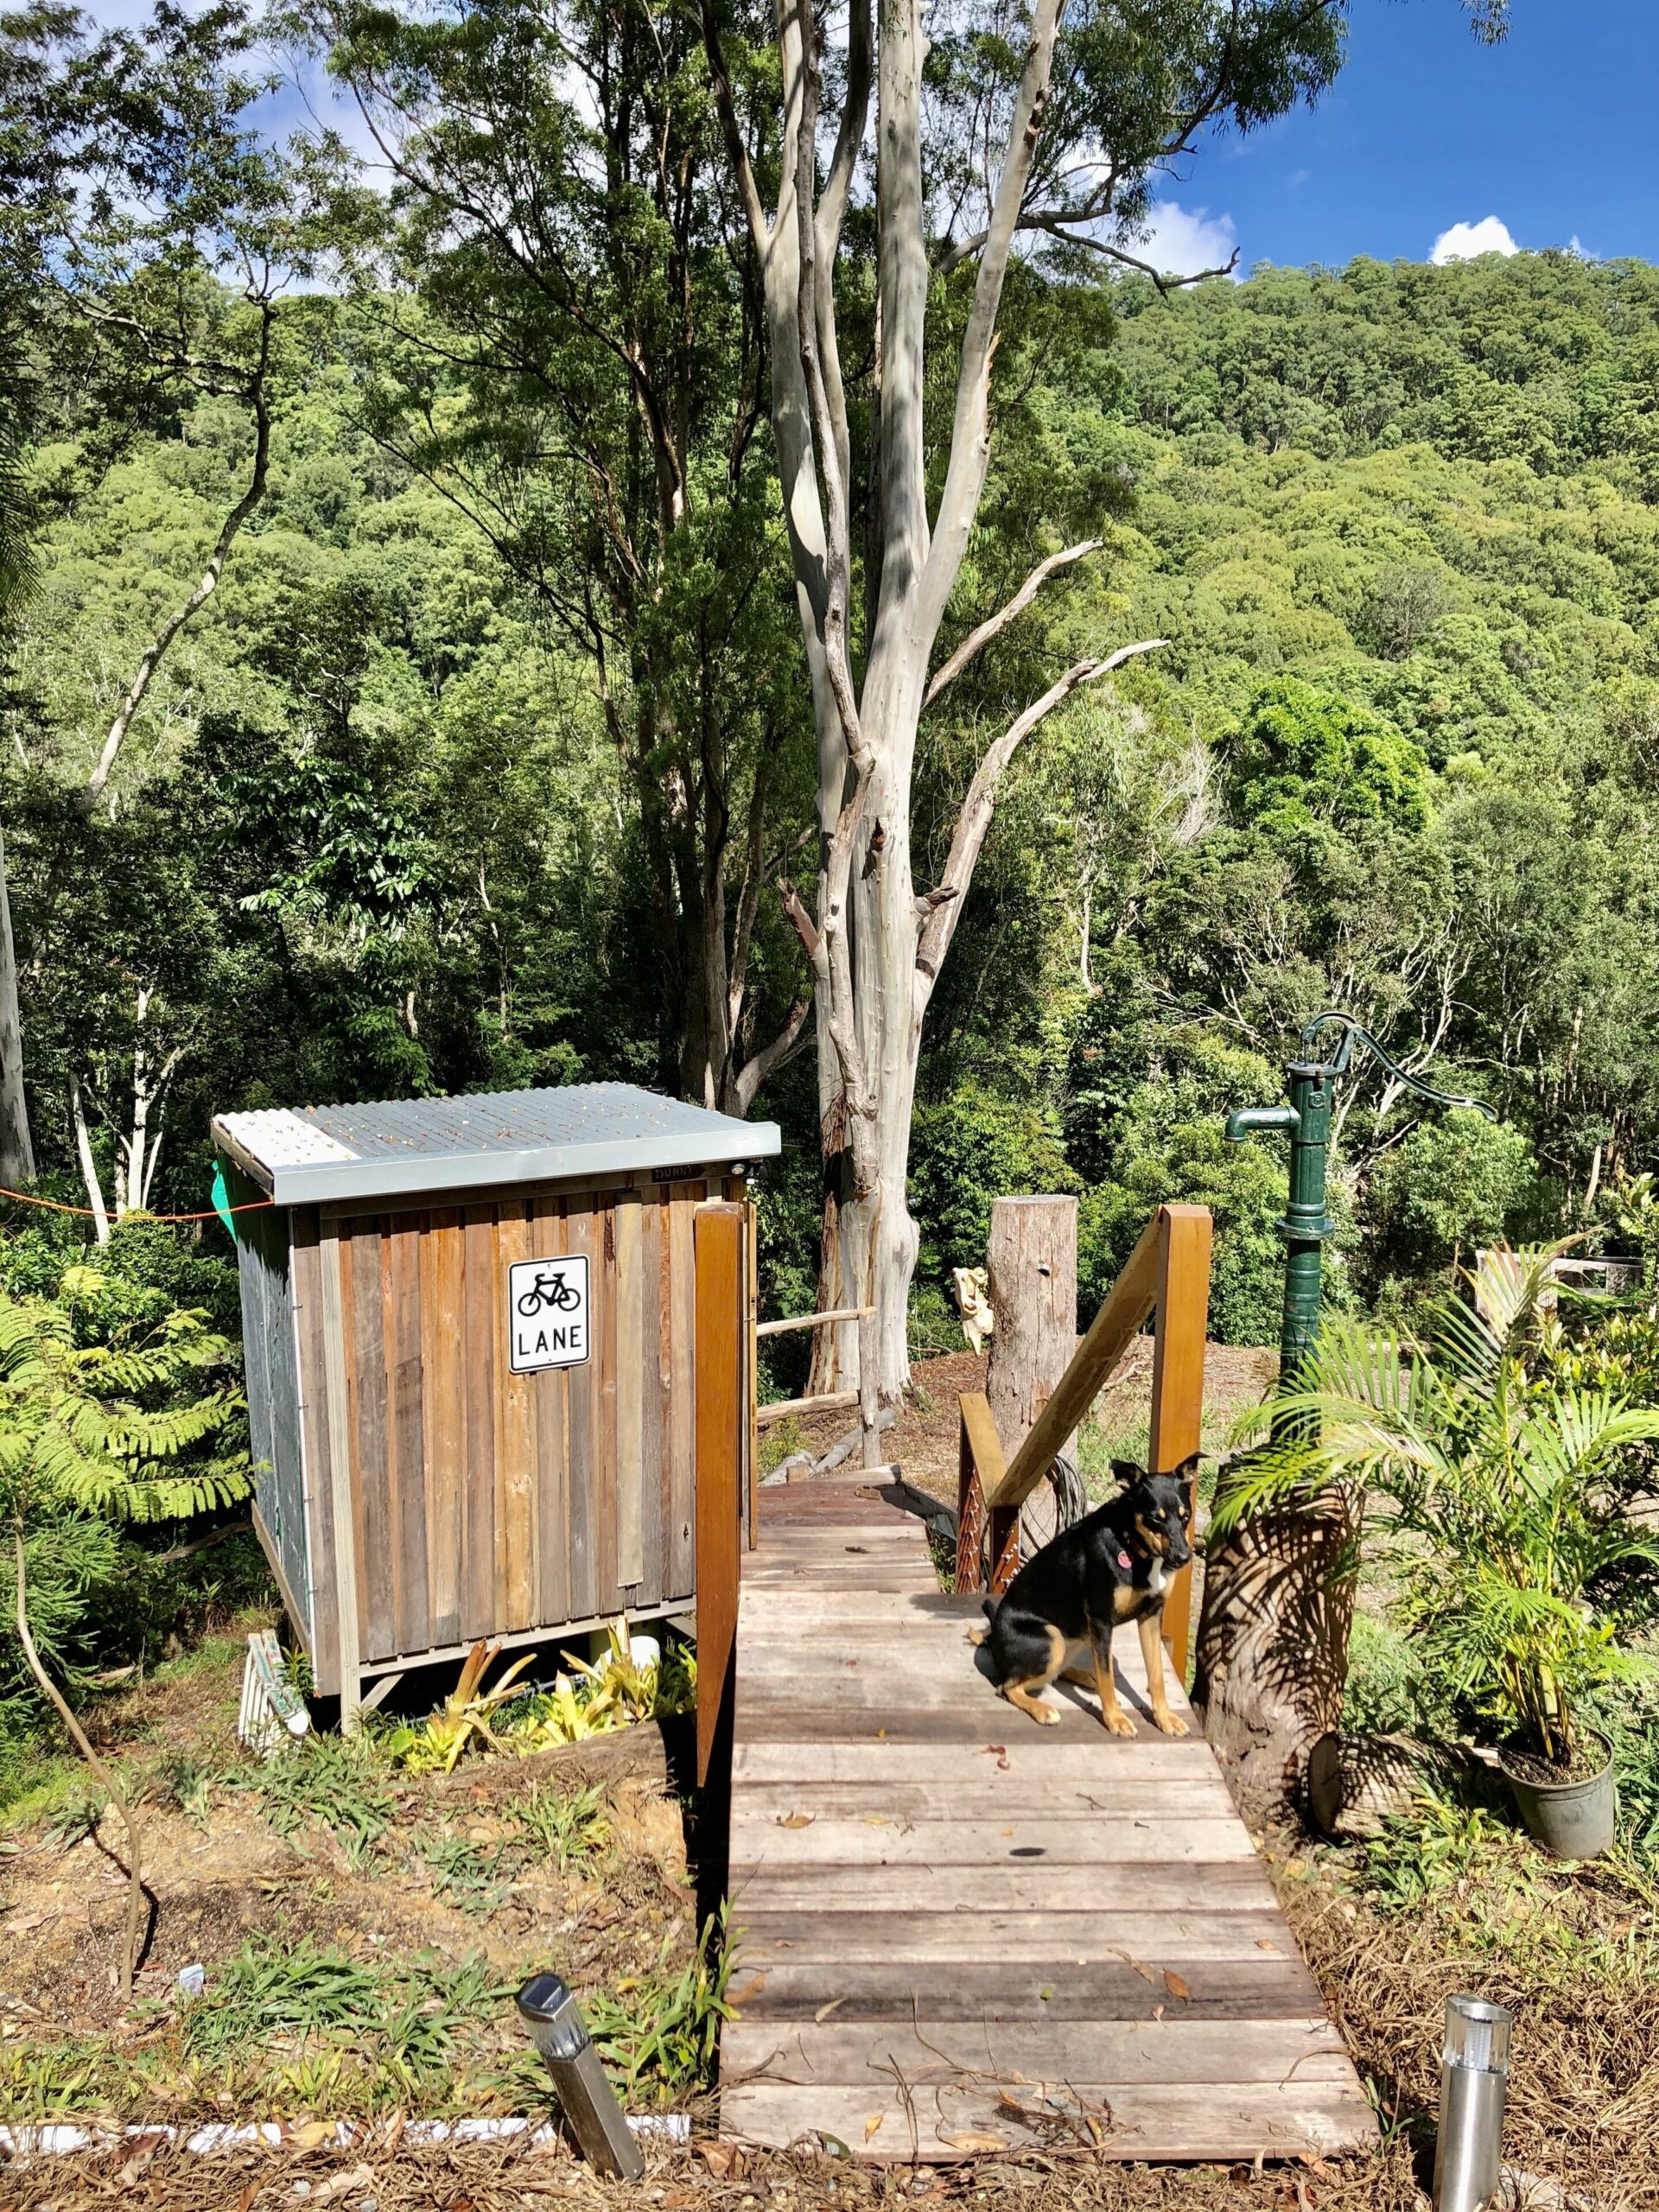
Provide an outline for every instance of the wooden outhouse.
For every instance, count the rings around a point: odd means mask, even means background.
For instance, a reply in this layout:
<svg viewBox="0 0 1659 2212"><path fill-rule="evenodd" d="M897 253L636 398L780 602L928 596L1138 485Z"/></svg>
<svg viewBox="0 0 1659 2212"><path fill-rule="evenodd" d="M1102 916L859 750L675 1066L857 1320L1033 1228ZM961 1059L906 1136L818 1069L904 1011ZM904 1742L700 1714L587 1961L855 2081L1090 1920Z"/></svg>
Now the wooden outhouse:
<svg viewBox="0 0 1659 2212"><path fill-rule="evenodd" d="M462 1653L480 1636L520 1644L594 1626L624 1611L637 1620L681 1611L696 1593L695 1239L699 1207L745 1198L747 1165L779 1150L776 1124L743 1122L626 1085L606 1084L448 1098L226 1114L213 1123L238 1239L256 1494L255 1524L321 1691L355 1705L365 1680ZM752 1264L741 1266L731 1340L737 1358L752 1341Z"/></svg>

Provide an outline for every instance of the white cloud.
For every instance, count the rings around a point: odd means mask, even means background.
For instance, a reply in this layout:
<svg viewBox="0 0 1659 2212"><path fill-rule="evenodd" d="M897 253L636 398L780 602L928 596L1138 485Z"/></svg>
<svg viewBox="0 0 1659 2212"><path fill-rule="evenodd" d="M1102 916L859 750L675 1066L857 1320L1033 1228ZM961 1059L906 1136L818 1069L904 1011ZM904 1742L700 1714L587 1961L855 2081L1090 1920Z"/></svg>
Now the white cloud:
<svg viewBox="0 0 1659 2212"><path fill-rule="evenodd" d="M1435 238L1429 257L1432 264L1440 265L1492 252L1509 257L1521 251L1506 225L1495 215L1490 215L1475 223L1458 222Z"/></svg>
<svg viewBox="0 0 1659 2212"><path fill-rule="evenodd" d="M1236 249L1237 242L1234 219L1224 213L1213 217L1205 207L1185 209L1173 201L1154 202L1147 232L1133 250L1163 274L1192 276L1204 270L1225 267Z"/></svg>

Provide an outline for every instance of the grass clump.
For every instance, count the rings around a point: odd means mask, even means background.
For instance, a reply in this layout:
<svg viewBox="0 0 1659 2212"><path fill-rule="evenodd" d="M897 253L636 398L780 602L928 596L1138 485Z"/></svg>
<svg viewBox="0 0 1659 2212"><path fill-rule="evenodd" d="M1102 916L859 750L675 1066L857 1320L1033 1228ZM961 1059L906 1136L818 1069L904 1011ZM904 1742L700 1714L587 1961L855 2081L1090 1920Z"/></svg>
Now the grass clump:
<svg viewBox="0 0 1659 2212"><path fill-rule="evenodd" d="M542 1857L554 1860L562 1874L604 1847L612 1832L601 1785L594 1784L564 1795L544 1784L516 1802L512 1810L526 1841Z"/></svg>
<svg viewBox="0 0 1659 2212"><path fill-rule="evenodd" d="M315 1732L283 1749L269 1763L236 1785L254 1790L268 1821L277 1834L290 1838L309 1826L321 1827L334 1836L354 1870L368 1864L389 1831L397 1807L384 1757L370 1734L346 1737Z"/></svg>
<svg viewBox="0 0 1659 2212"><path fill-rule="evenodd" d="M670 2103L706 2084L712 2075L721 2023L732 2016L728 1994L733 1961L724 1906L718 1917L706 1923L697 1954L677 1975L670 1964L672 1938L665 1939L658 1967L649 1974L623 1980L613 1992L596 1992L585 2006L589 2031L628 2100Z"/></svg>

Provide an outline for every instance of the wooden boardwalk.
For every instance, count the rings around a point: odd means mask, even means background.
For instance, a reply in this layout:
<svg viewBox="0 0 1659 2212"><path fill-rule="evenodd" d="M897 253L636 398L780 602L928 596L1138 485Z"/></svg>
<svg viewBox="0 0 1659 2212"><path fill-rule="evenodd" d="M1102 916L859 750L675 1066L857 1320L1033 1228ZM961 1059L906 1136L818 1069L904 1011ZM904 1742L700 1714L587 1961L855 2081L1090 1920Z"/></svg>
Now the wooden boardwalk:
<svg viewBox="0 0 1659 2212"><path fill-rule="evenodd" d="M808 2133L835 2137L855 2156L907 2163L1082 2143L1122 2159L1209 2160L1326 2152L1375 2139L1370 2110L1206 1744L1163 1738L1151 1727L1136 1637L1115 1638L1121 1683L1141 1731L1135 1743L1105 1735L1091 1696L1057 1687L1062 1725L1041 1730L996 1697L964 1637L978 1601L940 1594L921 1525L855 1482L762 1491L760 1549L745 1555L738 1626L729 1891L739 1952L731 1985L739 2012L722 2037L721 2129L730 2139L782 2145Z"/></svg>

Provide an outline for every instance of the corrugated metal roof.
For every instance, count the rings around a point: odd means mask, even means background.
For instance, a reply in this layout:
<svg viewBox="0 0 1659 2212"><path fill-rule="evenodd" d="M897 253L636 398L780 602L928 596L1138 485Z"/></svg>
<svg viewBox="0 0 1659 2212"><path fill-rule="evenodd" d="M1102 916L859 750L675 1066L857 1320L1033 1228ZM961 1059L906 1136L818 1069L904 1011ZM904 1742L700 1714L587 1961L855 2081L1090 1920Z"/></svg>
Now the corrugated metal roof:
<svg viewBox="0 0 1659 2212"><path fill-rule="evenodd" d="M774 1156L781 1147L776 1123L741 1122L625 1084L596 1084L490 1094L227 1114L212 1124L214 1143L242 1164L281 1205L512 1185L607 1174L626 1169L696 1168Z"/></svg>

